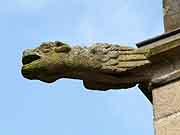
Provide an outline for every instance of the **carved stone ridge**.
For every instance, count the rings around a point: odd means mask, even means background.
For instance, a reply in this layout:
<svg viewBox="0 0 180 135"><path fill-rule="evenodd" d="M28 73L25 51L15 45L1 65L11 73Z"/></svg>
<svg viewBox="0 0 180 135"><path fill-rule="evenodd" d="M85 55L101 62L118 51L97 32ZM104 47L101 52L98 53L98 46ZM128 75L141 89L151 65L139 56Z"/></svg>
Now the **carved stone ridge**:
<svg viewBox="0 0 180 135"><path fill-rule="evenodd" d="M173 81L175 81L179 79L180 79L180 70L178 70L173 72L172 72L164 75L158 78L155 78L151 80L151 87L155 88L158 87L159 87Z"/></svg>

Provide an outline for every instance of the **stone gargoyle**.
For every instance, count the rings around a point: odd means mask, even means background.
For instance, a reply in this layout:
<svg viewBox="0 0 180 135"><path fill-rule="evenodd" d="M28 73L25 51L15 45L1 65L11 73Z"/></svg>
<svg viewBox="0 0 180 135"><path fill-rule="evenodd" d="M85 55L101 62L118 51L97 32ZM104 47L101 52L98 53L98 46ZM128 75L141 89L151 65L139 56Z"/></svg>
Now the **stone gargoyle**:
<svg viewBox="0 0 180 135"><path fill-rule="evenodd" d="M51 83L61 78L67 78L78 79L83 80L84 85L87 89L98 90L105 90L114 89L129 88L134 86L140 83L145 83L148 79L148 75L143 72L139 72L145 67L151 63L146 57L147 53L145 49L141 49L133 48L111 44L103 43L96 43L89 47L83 47L77 46L71 47L64 43L57 41L53 42L42 43L39 47L33 49L28 49L23 52L23 56L22 61L23 65L22 70L22 75L26 78L32 80L40 80L44 82Z"/></svg>

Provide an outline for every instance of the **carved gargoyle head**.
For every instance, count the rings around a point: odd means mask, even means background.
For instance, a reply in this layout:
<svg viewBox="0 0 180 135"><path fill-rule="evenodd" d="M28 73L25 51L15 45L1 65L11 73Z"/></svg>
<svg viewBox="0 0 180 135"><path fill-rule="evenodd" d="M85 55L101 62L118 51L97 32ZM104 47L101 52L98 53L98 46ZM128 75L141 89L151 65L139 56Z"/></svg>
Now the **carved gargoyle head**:
<svg viewBox="0 0 180 135"><path fill-rule="evenodd" d="M40 80L49 83L53 82L60 78L61 78L60 73L61 71L63 76L63 72L65 72L66 68L64 64L64 62L66 58L71 50L71 49L67 44L57 41L54 42L52 42L42 43L38 48L32 49L28 49L23 52L22 62L23 64L22 70L22 74L25 78L33 80Z"/></svg>

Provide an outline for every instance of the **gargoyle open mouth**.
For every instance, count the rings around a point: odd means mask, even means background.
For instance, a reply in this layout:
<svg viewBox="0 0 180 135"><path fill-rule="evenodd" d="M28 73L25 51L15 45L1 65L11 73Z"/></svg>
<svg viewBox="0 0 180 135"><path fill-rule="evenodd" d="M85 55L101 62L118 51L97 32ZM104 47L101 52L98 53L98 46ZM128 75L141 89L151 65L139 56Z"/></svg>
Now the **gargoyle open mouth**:
<svg viewBox="0 0 180 135"><path fill-rule="evenodd" d="M34 69L32 73L32 69L31 71L33 63L34 62L40 59L41 58L40 55L37 54L39 53L33 52L33 50L28 49L23 52L22 63L23 64L22 71L22 75L26 78L30 79L34 79L37 78L37 68L36 70Z"/></svg>
<svg viewBox="0 0 180 135"><path fill-rule="evenodd" d="M24 51L23 54L22 62L24 66L25 65L31 63L34 61L35 61L41 58L38 54L29 49L28 49Z"/></svg>
<svg viewBox="0 0 180 135"><path fill-rule="evenodd" d="M36 60L40 59L40 56L38 55L27 55L29 56L24 56L22 60L23 65L28 64Z"/></svg>

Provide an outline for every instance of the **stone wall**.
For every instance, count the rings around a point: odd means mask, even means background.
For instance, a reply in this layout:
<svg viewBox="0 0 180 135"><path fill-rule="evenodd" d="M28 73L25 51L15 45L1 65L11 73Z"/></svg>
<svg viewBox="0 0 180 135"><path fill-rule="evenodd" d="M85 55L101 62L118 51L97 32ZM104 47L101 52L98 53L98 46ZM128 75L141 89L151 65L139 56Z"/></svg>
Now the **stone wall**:
<svg viewBox="0 0 180 135"><path fill-rule="evenodd" d="M153 89L153 95L154 113L154 123L156 135L180 135L180 80L179 80L167 84L158 88Z"/></svg>

